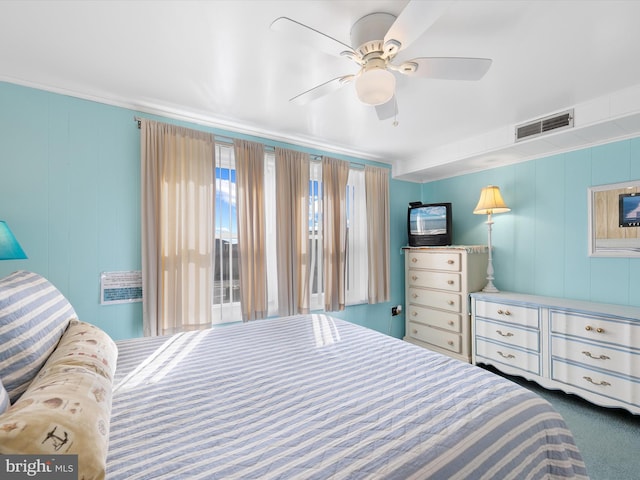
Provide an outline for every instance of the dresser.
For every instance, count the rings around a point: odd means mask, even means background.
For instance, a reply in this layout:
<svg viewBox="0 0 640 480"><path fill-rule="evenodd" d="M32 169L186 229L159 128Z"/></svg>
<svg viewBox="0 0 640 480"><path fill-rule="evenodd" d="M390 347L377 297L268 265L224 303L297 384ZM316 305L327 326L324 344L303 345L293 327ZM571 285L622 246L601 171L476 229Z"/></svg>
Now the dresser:
<svg viewBox="0 0 640 480"><path fill-rule="evenodd" d="M507 374L517 375L536 382L545 387L575 394L597 405L623 408L640 415L640 308L503 292L494 294L478 292L472 294L472 360L474 364L488 364Z"/></svg>
<svg viewBox="0 0 640 480"><path fill-rule="evenodd" d="M405 261L406 319L404 340L467 362L471 362L471 340L469 293L483 288L486 284L488 250L486 246L453 246L449 247L404 247Z"/></svg>

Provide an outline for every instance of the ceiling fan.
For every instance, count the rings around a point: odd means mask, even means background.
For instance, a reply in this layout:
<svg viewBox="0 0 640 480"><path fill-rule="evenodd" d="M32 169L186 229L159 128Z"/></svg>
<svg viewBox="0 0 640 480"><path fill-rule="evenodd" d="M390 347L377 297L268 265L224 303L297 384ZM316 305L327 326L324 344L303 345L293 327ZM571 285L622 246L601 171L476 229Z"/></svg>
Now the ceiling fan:
<svg viewBox="0 0 640 480"><path fill-rule="evenodd" d="M287 17L280 17L272 22L271 28L333 55L344 57L356 63L360 67L356 73L339 76L291 98L291 102L302 105L335 91L348 83L353 82L359 99L365 104L375 106L379 120L386 119L398 115L395 95L396 73L412 77L452 80L480 80L492 64L492 59L457 57L418 57L398 64L392 63L397 54L422 35L444 12L454 2L450 1L431 1L411 0L397 17L388 13L373 13L360 18L352 27L350 34L352 47L308 26Z"/></svg>

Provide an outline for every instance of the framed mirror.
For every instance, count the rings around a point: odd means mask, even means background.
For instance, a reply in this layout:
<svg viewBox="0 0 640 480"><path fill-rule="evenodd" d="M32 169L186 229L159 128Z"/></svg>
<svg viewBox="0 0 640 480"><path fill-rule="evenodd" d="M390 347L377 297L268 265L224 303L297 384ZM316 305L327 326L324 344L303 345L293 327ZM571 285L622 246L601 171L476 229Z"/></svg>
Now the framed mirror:
<svg viewBox="0 0 640 480"><path fill-rule="evenodd" d="M588 188L589 245L589 255L604 257L640 257L640 180L629 182L596 186Z"/></svg>

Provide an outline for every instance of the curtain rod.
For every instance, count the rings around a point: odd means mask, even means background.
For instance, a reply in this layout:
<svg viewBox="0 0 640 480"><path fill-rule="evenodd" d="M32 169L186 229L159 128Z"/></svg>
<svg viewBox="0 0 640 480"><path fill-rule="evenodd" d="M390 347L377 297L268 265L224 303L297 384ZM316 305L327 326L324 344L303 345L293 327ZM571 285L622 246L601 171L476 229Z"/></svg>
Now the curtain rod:
<svg viewBox="0 0 640 480"><path fill-rule="evenodd" d="M216 139L219 139L221 143L233 145L233 138L231 137L220 136L214 135ZM349 165L352 167L364 169L366 166L365 164L354 162L348 161ZM313 154L309 154L312 161L321 161L323 156L324 155ZM137 124L137 128L141 130L141 123L143 119L134 115L134 120ZM271 153L275 151L275 146L267 145L263 144L265 149Z"/></svg>

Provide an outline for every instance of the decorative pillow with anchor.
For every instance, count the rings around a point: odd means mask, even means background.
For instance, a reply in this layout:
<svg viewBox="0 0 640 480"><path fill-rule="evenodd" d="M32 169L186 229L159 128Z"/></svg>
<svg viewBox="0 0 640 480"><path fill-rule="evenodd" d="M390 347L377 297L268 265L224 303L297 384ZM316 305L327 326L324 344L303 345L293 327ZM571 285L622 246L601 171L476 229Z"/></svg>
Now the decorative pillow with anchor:
<svg viewBox="0 0 640 480"><path fill-rule="evenodd" d="M78 479L103 479L105 475L112 393L112 382L117 356L117 347L111 338L97 327L77 320L72 320L56 348L23 395L0 416L0 454L78 454Z"/></svg>

